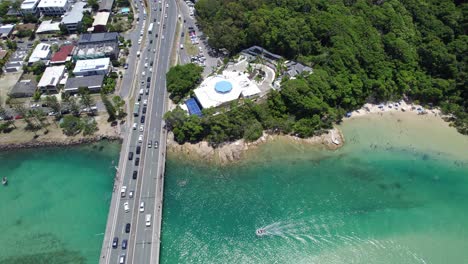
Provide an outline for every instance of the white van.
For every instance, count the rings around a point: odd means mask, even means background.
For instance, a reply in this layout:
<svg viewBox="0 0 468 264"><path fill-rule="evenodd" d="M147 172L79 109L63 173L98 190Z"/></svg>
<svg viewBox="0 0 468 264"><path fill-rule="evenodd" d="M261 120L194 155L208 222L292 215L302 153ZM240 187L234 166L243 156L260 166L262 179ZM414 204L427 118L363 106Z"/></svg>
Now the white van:
<svg viewBox="0 0 468 264"><path fill-rule="evenodd" d="M139 94L142 95L144 94L144 89L140 89Z"/></svg>
<svg viewBox="0 0 468 264"><path fill-rule="evenodd" d="M137 57L140 57L140 51L137 51Z"/></svg>
<svg viewBox="0 0 468 264"><path fill-rule="evenodd" d="M184 49L184 48L183 44L180 44L180 49Z"/></svg>
<svg viewBox="0 0 468 264"><path fill-rule="evenodd" d="M145 217L146 222L146 226L148 227L151 226L151 214L146 214L146 219Z"/></svg>
<svg viewBox="0 0 468 264"><path fill-rule="evenodd" d="M127 187L126 186L122 186L121 189L121 197L125 197L126 195L126 191Z"/></svg>

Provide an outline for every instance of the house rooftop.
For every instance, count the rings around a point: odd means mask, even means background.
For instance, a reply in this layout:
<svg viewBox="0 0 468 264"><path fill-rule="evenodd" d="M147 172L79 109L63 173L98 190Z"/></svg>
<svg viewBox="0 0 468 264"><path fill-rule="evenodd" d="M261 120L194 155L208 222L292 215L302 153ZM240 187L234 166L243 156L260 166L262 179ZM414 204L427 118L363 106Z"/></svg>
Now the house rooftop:
<svg viewBox="0 0 468 264"><path fill-rule="evenodd" d="M100 87L102 84L104 79L104 75L92 75L90 76L76 77L72 78L68 78L68 79L65 85L65 90L77 90L81 87L89 87L87 88Z"/></svg>
<svg viewBox="0 0 468 264"><path fill-rule="evenodd" d="M0 26L0 35L9 35L15 26L14 24L8 24Z"/></svg>
<svg viewBox="0 0 468 264"><path fill-rule="evenodd" d="M110 12L98 12L94 17L94 21L92 25L93 27L99 25L107 25L108 20L110 15Z"/></svg>
<svg viewBox="0 0 468 264"><path fill-rule="evenodd" d="M83 13L85 9L86 3L84 2L76 2L72 7L70 11L66 13L65 14L61 22L65 24L74 24L79 22L82 21L83 15Z"/></svg>
<svg viewBox="0 0 468 264"><path fill-rule="evenodd" d="M37 84L34 80L24 80L17 82L12 89L10 93L11 97L25 97L32 96L36 90Z"/></svg>
<svg viewBox="0 0 468 264"><path fill-rule="evenodd" d="M118 33L116 32L107 32L103 33L91 33L83 34L81 35L78 43L81 44L85 44L97 42L117 41L118 41Z"/></svg>
<svg viewBox="0 0 468 264"><path fill-rule="evenodd" d="M34 7L40 0L26 0L24 1L23 1L21 5L21 9L33 9Z"/></svg>
<svg viewBox="0 0 468 264"><path fill-rule="evenodd" d="M28 62L31 63L33 63L40 60L48 59L48 58L50 54L50 49L51 45L43 43L39 43L35 48L32 53L30 57Z"/></svg>
<svg viewBox="0 0 468 264"><path fill-rule="evenodd" d="M56 31L60 31L60 22L52 22L52 20L46 20L41 23L36 31L36 33L40 33Z"/></svg>
<svg viewBox="0 0 468 264"><path fill-rule="evenodd" d="M71 56L72 53L75 47L72 45L65 45L67 46L62 46L59 51L58 51L53 55L51 59L51 63L65 62L69 56Z"/></svg>
<svg viewBox="0 0 468 264"><path fill-rule="evenodd" d="M56 86L59 82L63 75L65 71L65 65L60 65L62 66L51 66L46 68L39 82L38 87Z"/></svg>
<svg viewBox="0 0 468 264"><path fill-rule="evenodd" d="M78 60L75 67L73 71L74 73L91 71L96 70L106 69L110 64L110 58L105 57L107 58L92 59L84 60Z"/></svg>

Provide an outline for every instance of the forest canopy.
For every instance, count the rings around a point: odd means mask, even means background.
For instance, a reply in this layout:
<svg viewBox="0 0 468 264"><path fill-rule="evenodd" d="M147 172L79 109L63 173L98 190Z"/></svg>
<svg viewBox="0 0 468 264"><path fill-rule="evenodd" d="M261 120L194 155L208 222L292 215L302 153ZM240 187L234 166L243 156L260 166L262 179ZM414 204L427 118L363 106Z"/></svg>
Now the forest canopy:
<svg viewBox="0 0 468 264"><path fill-rule="evenodd" d="M313 67L314 73L309 76L283 82L281 91L270 94L267 101L257 107L263 109L261 113L253 114L255 120L265 129L269 129L290 126L285 132L291 132L305 136L313 134L310 128L317 131L340 119L343 113L359 108L367 101L382 101L406 98L422 104L440 106L444 113L453 114L453 122L461 133L468 134L468 94L467 71L468 49L468 5L464 1L436 0L219 0L201 0L196 3L197 19L211 46L216 49L226 48L232 55L251 45L259 45L270 51L301 62Z"/></svg>

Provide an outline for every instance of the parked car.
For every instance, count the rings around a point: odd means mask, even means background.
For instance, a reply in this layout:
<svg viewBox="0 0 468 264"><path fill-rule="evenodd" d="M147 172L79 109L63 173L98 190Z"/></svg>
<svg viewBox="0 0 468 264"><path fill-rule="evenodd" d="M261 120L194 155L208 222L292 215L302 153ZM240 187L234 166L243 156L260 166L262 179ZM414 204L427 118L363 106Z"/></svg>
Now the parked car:
<svg viewBox="0 0 468 264"><path fill-rule="evenodd" d="M137 125L136 121L133 125L133 130L136 130L137 129Z"/></svg>
<svg viewBox="0 0 468 264"><path fill-rule="evenodd" d="M138 142L141 143L143 139L143 135L139 135Z"/></svg>
<svg viewBox="0 0 468 264"><path fill-rule="evenodd" d="M146 114L147 109L146 105L144 108L143 106L142 113L145 114ZM141 129L141 131L142 131L142 130Z"/></svg>
<svg viewBox="0 0 468 264"><path fill-rule="evenodd" d="M142 132L144 131L144 125L140 125L139 131ZM144 115L146 113L145 108L147 107L142 108L144 109L143 112Z"/></svg>
<svg viewBox="0 0 468 264"><path fill-rule="evenodd" d="M145 116L143 116L145 115L141 116L141 121L140 119L141 123L143 123L145 122Z"/></svg>
<svg viewBox="0 0 468 264"><path fill-rule="evenodd" d="M125 63L124 65L124 69L128 69L128 63Z"/></svg>
<svg viewBox="0 0 468 264"><path fill-rule="evenodd" d="M133 179L137 179L137 171L135 171L137 170L133 171L133 176L132 177Z"/></svg>
<svg viewBox="0 0 468 264"><path fill-rule="evenodd" d="M133 198L134 194L134 191L130 191L129 194L129 198Z"/></svg>

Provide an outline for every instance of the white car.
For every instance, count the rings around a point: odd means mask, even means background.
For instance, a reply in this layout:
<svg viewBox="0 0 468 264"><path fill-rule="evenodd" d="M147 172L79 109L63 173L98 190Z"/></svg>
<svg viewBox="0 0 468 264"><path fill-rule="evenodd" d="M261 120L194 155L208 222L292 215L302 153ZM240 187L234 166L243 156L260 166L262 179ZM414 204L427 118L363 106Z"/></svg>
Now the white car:
<svg viewBox="0 0 468 264"><path fill-rule="evenodd" d="M167 18L167 14L165 14L165 18Z"/></svg>
<svg viewBox="0 0 468 264"><path fill-rule="evenodd" d="M143 105L146 106L147 106L148 101L146 98L143 102ZM135 122L135 124L136 124L136 123Z"/></svg>
<svg viewBox="0 0 468 264"><path fill-rule="evenodd" d="M144 212L144 202L141 202L140 205L139 210L140 212Z"/></svg>
<svg viewBox="0 0 468 264"><path fill-rule="evenodd" d="M141 132L143 132L144 128L143 124L142 126L141 124L139 130Z"/></svg>
<svg viewBox="0 0 468 264"><path fill-rule="evenodd" d="M145 63L144 66L146 69L148 67L148 63Z"/></svg>
<svg viewBox="0 0 468 264"><path fill-rule="evenodd" d="M124 204L124 210L125 212L129 212L130 208L129 210L129 204L130 203L126 202Z"/></svg>
<svg viewBox="0 0 468 264"><path fill-rule="evenodd" d="M143 71L142 74L142 76L145 76L145 71Z"/></svg>
<svg viewBox="0 0 468 264"><path fill-rule="evenodd" d="M136 130L137 128L137 123L134 123L133 126L133 130Z"/></svg>
<svg viewBox="0 0 468 264"><path fill-rule="evenodd" d="M127 187L126 186L122 186L121 189L121 197L125 197L126 195L126 191Z"/></svg>
<svg viewBox="0 0 468 264"><path fill-rule="evenodd" d="M138 142L141 143L143 139L143 135L139 135Z"/></svg>
<svg viewBox="0 0 468 264"><path fill-rule="evenodd" d="M133 190L132 192L131 190L129 193L129 198L133 198L134 194Z"/></svg>

